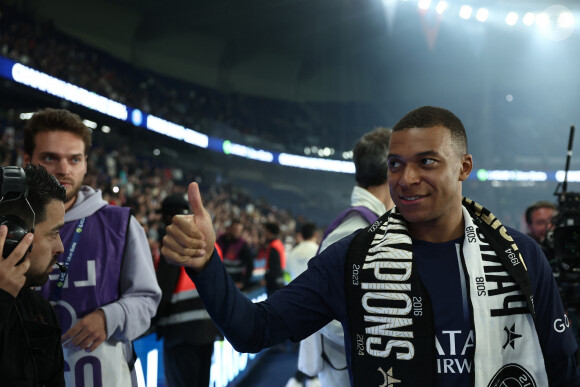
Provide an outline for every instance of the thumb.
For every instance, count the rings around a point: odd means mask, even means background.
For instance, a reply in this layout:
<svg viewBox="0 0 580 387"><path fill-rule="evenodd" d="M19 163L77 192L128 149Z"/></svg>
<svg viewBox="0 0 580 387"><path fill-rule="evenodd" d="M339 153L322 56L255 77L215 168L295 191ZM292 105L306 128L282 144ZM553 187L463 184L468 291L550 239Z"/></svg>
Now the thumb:
<svg viewBox="0 0 580 387"><path fill-rule="evenodd" d="M193 212L197 216L204 216L204 208L202 202L198 184L196 182L192 182L188 188L188 196L189 202Z"/></svg>

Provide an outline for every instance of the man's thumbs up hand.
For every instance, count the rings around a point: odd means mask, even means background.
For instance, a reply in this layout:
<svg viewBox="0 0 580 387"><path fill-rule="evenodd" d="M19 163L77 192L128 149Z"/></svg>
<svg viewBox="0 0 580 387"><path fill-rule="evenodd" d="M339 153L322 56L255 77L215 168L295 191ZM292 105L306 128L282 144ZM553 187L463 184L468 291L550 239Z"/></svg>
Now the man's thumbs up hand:
<svg viewBox="0 0 580 387"><path fill-rule="evenodd" d="M190 267L199 272L203 269L209 260L213 252L216 239L215 233L210 215L203 206L200 193L199 188L197 183L191 183L188 188L188 198L194 215L177 215L173 217L172 224L168 226L166 230L167 234L163 239L163 245L161 253L165 259L169 262L177 265Z"/></svg>

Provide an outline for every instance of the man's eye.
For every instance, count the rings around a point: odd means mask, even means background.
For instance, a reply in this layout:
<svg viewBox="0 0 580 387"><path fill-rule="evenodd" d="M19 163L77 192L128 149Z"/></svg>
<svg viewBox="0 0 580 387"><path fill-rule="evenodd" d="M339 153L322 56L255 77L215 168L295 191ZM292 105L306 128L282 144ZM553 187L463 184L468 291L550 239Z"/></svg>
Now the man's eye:
<svg viewBox="0 0 580 387"><path fill-rule="evenodd" d="M54 161L54 157L52 156L44 156L43 159L43 161L47 162L51 162Z"/></svg>
<svg viewBox="0 0 580 387"><path fill-rule="evenodd" d="M390 160L388 164L390 168L396 168L400 166L402 164L399 161L395 160Z"/></svg>
<svg viewBox="0 0 580 387"><path fill-rule="evenodd" d="M430 165L435 163L435 160L430 158L425 158L427 159L423 159L422 161L424 165Z"/></svg>

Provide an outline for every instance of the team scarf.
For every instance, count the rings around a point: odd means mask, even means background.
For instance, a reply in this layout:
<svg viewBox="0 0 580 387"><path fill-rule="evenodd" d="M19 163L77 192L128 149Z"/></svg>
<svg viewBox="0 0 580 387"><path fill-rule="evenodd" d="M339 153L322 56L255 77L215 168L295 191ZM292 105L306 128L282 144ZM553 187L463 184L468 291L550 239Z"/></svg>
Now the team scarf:
<svg viewBox="0 0 580 387"><path fill-rule="evenodd" d="M413 264L412 243L405 221L395 207L354 238L347 254L345 273L347 307L351 345L351 365L354 386L412 386L423 387L437 385L436 354L434 319L429 296L421 282L416 268ZM497 218L485 208L469 199L463 197L464 238L461 250L462 267L460 271L467 281L469 303L475 334L475 346L472 375L473 385L477 387L498 387L508 385L514 380L523 385L531 387L548 386L543 356L535 326L535 314L532 290L524 261L514 241ZM519 337L523 338L514 345L514 340Z"/></svg>

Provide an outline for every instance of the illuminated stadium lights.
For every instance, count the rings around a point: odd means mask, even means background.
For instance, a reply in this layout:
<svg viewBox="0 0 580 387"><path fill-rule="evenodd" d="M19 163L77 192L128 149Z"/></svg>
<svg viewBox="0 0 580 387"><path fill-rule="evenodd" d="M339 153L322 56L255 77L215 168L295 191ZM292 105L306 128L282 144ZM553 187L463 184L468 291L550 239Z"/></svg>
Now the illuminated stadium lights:
<svg viewBox="0 0 580 387"><path fill-rule="evenodd" d="M535 182L540 182L548 180L548 176L546 172L538 171L529 171L507 170L491 170L479 169L476 174L478 181L512 181Z"/></svg>
<svg viewBox="0 0 580 387"><path fill-rule="evenodd" d="M104 133L109 133L111 132L111 128L108 126L104 125L101 127L101 131Z"/></svg>
<svg viewBox="0 0 580 387"><path fill-rule="evenodd" d="M568 171L567 177L567 181L570 182L580 182L580 172L579 170L576 170L572 171ZM561 182L565 181L564 180L565 175L565 171L563 170L557 170L555 174L556 181Z"/></svg>
<svg viewBox="0 0 580 387"><path fill-rule="evenodd" d="M161 152L160 150L156 148L157 149L154 149L152 153L153 153L154 156L158 156L162 153Z"/></svg>
<svg viewBox="0 0 580 387"><path fill-rule="evenodd" d="M562 28L570 28L570 27L574 26L574 17L572 13L568 12L562 12L558 18L557 19L557 24Z"/></svg>
<svg viewBox="0 0 580 387"><path fill-rule="evenodd" d="M476 19L481 22L485 22L488 18L489 14L489 11L485 8L479 8L476 14Z"/></svg>
<svg viewBox="0 0 580 387"><path fill-rule="evenodd" d="M335 154L335 149L330 147L328 147L320 148L316 146L310 146L304 148L304 154L308 156L310 155L322 157L329 157Z"/></svg>
<svg viewBox="0 0 580 387"><path fill-rule="evenodd" d="M95 93L66 82L16 62L12 67L11 72L11 76L14 81L47 93L67 100L118 119L126 120L128 116L127 107L124 105L96 94Z"/></svg>
<svg viewBox="0 0 580 387"><path fill-rule="evenodd" d="M97 123L93 121L86 119L84 119L83 122L85 125L86 126L92 129L95 129L97 127Z"/></svg>
<svg viewBox="0 0 580 387"><path fill-rule="evenodd" d="M424 10L428 10L431 4L431 0L420 0L418 4L418 7Z"/></svg>
<svg viewBox="0 0 580 387"><path fill-rule="evenodd" d="M515 12L509 12L506 17L505 20L506 24L510 26L514 26L516 24L519 17L517 13Z"/></svg>
<svg viewBox="0 0 580 387"><path fill-rule="evenodd" d="M344 151L342 154L342 158L345 159L352 159L353 157L353 151Z"/></svg>
<svg viewBox="0 0 580 387"><path fill-rule="evenodd" d="M553 41L561 41L567 39L571 35L574 30L574 25L575 23L574 16L567 7L559 5L552 5L544 10L544 11L536 16L536 23L542 34L547 38Z"/></svg>
<svg viewBox="0 0 580 387"><path fill-rule="evenodd" d="M321 159L314 158L282 153L278 157L279 164L286 166L297 167L316 170L320 170L354 174L355 170L354 164L351 162L335 160Z"/></svg>
<svg viewBox="0 0 580 387"><path fill-rule="evenodd" d="M550 19L548 15L545 12L539 13L536 18L536 24L540 29L547 28L550 24Z"/></svg>
<svg viewBox="0 0 580 387"><path fill-rule="evenodd" d="M23 120L27 120L31 118L34 113L21 113L19 116L20 119Z"/></svg>
<svg viewBox="0 0 580 387"><path fill-rule="evenodd" d="M208 147L209 140L208 136L179 125L151 115L148 115L146 119L146 128L161 134L180 140L182 140L190 144L204 148Z"/></svg>
<svg viewBox="0 0 580 387"><path fill-rule="evenodd" d="M523 25L530 27L536 24L545 37L554 41L560 41L566 39L572 34L575 24L575 15L567 8L560 5L552 5L541 13L531 12L521 12ZM506 15L504 20L505 24L511 27L516 25L520 17L520 13L514 11L484 8L479 8L476 12L469 4L465 4L459 7L459 15L463 20L468 20L475 16L474 19L480 22L485 22L495 19L492 15L502 14ZM459 4L451 2L451 4L446 0L440 0L435 6L435 10L440 16L449 9L455 9ZM421 10L426 11L435 3L431 0L419 0L415 3Z"/></svg>
<svg viewBox="0 0 580 387"><path fill-rule="evenodd" d="M472 7L471 7L468 5L462 5L459 12L459 16L463 19L467 20L471 17L472 13Z"/></svg>
<svg viewBox="0 0 580 387"><path fill-rule="evenodd" d="M131 122L136 126L141 126L141 125L143 121L143 113L138 109L134 109L131 113Z"/></svg>
<svg viewBox="0 0 580 387"><path fill-rule="evenodd" d="M435 9L438 14L442 15L449 6L449 5L447 1L439 1Z"/></svg>
<svg viewBox="0 0 580 387"><path fill-rule="evenodd" d="M527 12L524 16L522 20L523 24L527 26L530 26L534 24L536 18L534 13L530 12Z"/></svg>
<svg viewBox="0 0 580 387"><path fill-rule="evenodd" d="M229 140L225 140L222 145L224 154L230 154L254 160L265 162L272 162L274 159L274 155L270 152L262 150L258 150L244 145L233 143Z"/></svg>

